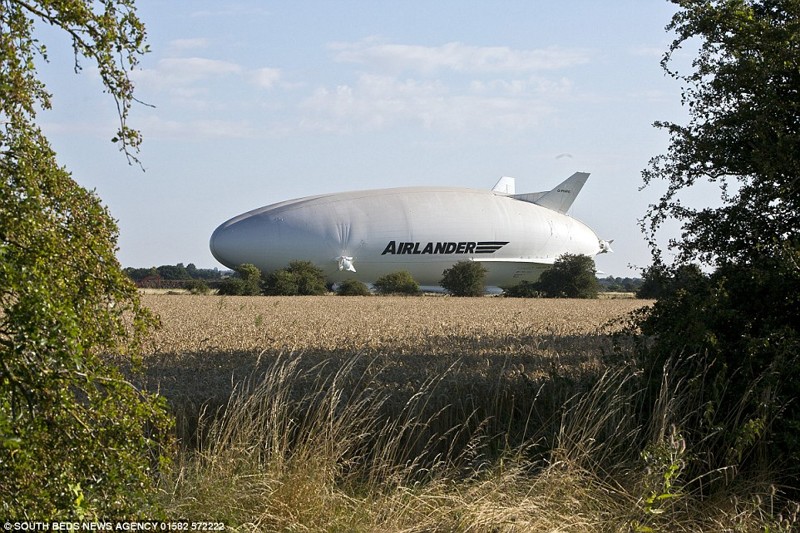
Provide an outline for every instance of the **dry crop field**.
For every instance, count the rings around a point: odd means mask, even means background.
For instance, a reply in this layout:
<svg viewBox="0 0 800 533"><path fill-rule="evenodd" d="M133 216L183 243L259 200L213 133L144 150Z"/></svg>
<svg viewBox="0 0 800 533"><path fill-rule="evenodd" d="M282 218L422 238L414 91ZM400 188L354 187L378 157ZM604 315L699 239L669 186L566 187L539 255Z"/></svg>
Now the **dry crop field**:
<svg viewBox="0 0 800 533"><path fill-rule="evenodd" d="M171 354L243 352L322 351L447 354L463 353L484 354L537 352L539 343L557 338L593 337L617 327L608 323L648 303L642 300L594 300L485 298L411 297L246 297L179 295L142 295L143 303L160 316L163 327L155 333L147 347L147 354Z"/></svg>
<svg viewBox="0 0 800 533"><path fill-rule="evenodd" d="M582 375L597 375L602 354L611 348L607 334L621 326L613 322L649 302L640 300L594 300L423 297L249 297L142 294L143 303L160 316L162 327L152 334L145 348L145 386L166 396L179 413L196 410L203 402L218 406L225 403L232 389L247 378L253 380L278 359L299 358L302 368L315 368L314 375L333 373L347 363L358 379L376 380L402 400L432 378L447 375L439 386L443 394L461 397L518 396L555 375L566 375L579 382ZM356 356L358 364L348 363Z"/></svg>

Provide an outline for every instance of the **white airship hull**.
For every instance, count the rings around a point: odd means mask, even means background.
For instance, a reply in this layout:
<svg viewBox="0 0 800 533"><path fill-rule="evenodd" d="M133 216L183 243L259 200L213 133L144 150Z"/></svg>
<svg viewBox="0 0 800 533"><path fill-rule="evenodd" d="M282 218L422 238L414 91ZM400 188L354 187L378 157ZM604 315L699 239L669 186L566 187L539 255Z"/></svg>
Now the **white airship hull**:
<svg viewBox="0 0 800 533"><path fill-rule="evenodd" d="M331 284L353 278L369 283L391 272L406 270L422 285L437 285L445 269L462 260L480 261L487 269L487 284L493 286L512 286L523 280L533 281L563 253L594 255L602 251L598 236L583 223L558 211L493 191L456 188L416 187L348 192L308 197L266 206L230 219L214 231L210 243L211 251L218 261L231 268L250 262L266 273L285 267L293 260L307 260L322 268Z"/></svg>

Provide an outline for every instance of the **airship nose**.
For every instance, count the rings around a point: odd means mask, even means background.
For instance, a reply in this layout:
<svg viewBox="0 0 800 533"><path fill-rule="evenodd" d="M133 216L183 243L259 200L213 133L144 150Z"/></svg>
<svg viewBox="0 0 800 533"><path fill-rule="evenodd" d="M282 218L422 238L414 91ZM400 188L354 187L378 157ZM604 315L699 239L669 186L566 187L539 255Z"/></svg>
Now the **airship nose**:
<svg viewBox="0 0 800 533"><path fill-rule="evenodd" d="M237 265L233 259L236 249L234 236L230 228L229 229L225 223L216 229L211 236L209 244L210 250L215 259L229 268L233 268Z"/></svg>

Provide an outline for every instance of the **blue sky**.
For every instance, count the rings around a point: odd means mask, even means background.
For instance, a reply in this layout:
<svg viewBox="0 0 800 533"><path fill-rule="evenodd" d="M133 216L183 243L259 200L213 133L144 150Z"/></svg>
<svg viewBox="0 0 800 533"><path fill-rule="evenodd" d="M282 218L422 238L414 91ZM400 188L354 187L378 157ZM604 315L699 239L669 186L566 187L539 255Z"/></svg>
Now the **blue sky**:
<svg viewBox="0 0 800 533"><path fill-rule="evenodd" d="M652 127L654 120L686 121L678 83L665 75L658 64L672 37L663 30L675 9L671 3L653 0L578 1L296 2L138 1L139 13L147 26L151 50L134 74L138 98L154 107L135 105L130 121L145 137L140 155L145 171L129 165L110 140L115 130L115 107L90 67L75 76L68 41L43 28L51 60L40 71L54 97L52 110L39 117L60 158L81 185L96 190L120 224L119 257L123 265L142 267L191 262L200 267L221 267L210 254L207 241L218 224L244 211L291 198L344 190L424 185L490 188L501 175L515 176L518 192L548 190L577 170L592 174L570 213L606 239L614 239L614 254L596 257L598 269L607 275L630 276L649 263L649 254L636 222L661 190L656 186L640 192L641 173L650 158L667 150L667 134Z"/></svg>

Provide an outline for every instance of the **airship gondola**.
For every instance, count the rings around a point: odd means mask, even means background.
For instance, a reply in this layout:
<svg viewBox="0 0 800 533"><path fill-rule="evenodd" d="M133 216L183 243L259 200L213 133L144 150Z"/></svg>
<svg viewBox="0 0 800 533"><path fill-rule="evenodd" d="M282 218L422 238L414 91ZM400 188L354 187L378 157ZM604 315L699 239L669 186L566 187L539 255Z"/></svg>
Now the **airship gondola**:
<svg viewBox="0 0 800 533"><path fill-rule="evenodd" d="M219 262L231 269L246 262L253 264L265 273L284 268L293 260L308 260L323 270L329 283L334 283L353 278L370 283L391 272L406 270L422 285L436 286L441 279L443 271L457 262L466 260L480 262L487 270L487 286L508 287L524 281L534 281L564 253L594 255L610 251L609 242L599 239L592 229L566 213L588 178L589 173L577 172L551 190L537 193L515 194L514 178L502 177L492 190L445 187L413 187L355 191L311 196L268 205L231 218L216 229L210 239L211 252Z"/></svg>

